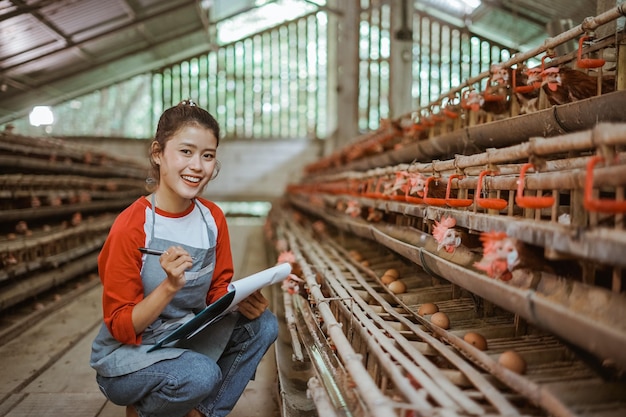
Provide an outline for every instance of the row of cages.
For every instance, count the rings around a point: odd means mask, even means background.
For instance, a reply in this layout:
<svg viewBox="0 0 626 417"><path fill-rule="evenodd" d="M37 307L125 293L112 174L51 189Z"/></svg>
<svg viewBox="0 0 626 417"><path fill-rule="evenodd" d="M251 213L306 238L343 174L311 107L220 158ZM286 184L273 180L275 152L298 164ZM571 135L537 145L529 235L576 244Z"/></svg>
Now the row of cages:
<svg viewBox="0 0 626 417"><path fill-rule="evenodd" d="M623 412L624 343L626 330L616 319L626 310L626 234L623 227L626 210L626 114L621 110L626 102L624 75L624 31L609 28L625 12L622 4L546 41L542 46L495 65L424 106L392 119L381 121L380 129L364 134L305 167L301 178L286 187L286 204L274 210L275 247L285 261L290 259L300 280L286 287L285 308L291 306L292 324L295 357L301 344L314 364L330 350L334 351L309 382L309 393L314 399L323 385L332 404L321 404L324 415L340 415L335 397L346 370L345 404L356 393L362 409L354 415L543 415L616 415ZM410 392L449 382L454 366L431 355L437 350L457 354L515 391L513 397L500 384L492 391L515 403L512 407L459 412L427 394ZM499 369L503 343L528 359L528 369L510 374ZM428 354L415 370L409 366L417 355L394 330L397 321L399 332ZM580 392L597 388L594 399L615 389L599 408L585 403ZM434 363L447 373L412 384L413 378ZM477 332L488 336L485 349L468 346L467 335ZM556 56L557 47L575 40L578 49ZM552 357L554 339L564 343L565 356ZM590 364L594 369L586 378L576 371ZM465 398L448 384L443 390L456 398ZM310 337L305 329L318 329L308 322L321 322L316 335ZM434 317L443 311L451 321L441 324ZM328 374L336 375L336 384L324 384ZM468 396L489 403L489 394ZM495 333L511 326L514 336ZM426 314L424 308L433 304L438 308ZM480 391L492 382L473 385ZM598 376L608 369L615 371L611 376ZM574 358L585 358L583 367ZM536 336L541 342L529 347Z"/></svg>
<svg viewBox="0 0 626 417"><path fill-rule="evenodd" d="M310 174L326 172L330 169L340 169L344 165L386 152L408 150L417 142L438 139L447 135L491 122L549 111L567 104L585 102L589 99L618 94L606 101L612 103L608 108L584 108L577 114L557 114L551 119L543 118L540 122L554 124L538 130L530 129L523 140L531 136L561 134L592 127L597 122L624 122L624 115L610 110L624 101L623 92L626 86L624 66L626 53L625 42L626 32L620 30L617 19L624 15L624 5L620 5L594 17L590 17L579 25L554 37L546 39L543 45L528 51L515 54L506 61L493 63L489 70L464 80L460 85L447 91L429 103L392 119L381 120L379 130L360 135L345 146L307 166L305 171ZM417 155L409 154L420 162L451 154L439 148L439 154ZM491 143L478 144L481 152L487 148L505 146L495 137ZM565 47L574 41L578 47L571 52L558 55L556 51ZM529 124L538 119L528 118ZM508 132L513 135L523 132ZM461 138L470 142L472 138ZM407 154L407 162L412 161Z"/></svg>
<svg viewBox="0 0 626 417"><path fill-rule="evenodd" d="M3 131L0 135L0 159L2 168L0 172L0 317L29 303L41 308L46 304L58 301L60 291L65 291L75 279L96 272L96 258L117 213L145 192L145 180L147 168L131 160L69 140L47 137L30 137Z"/></svg>
<svg viewBox="0 0 626 417"><path fill-rule="evenodd" d="M446 235L434 227L443 223L448 229L459 228L470 234L501 232L532 246L543 248L546 259L577 259L596 265L592 268L583 268L579 277L583 282L596 282L600 270L610 278L598 280L616 292L624 292L623 256L626 246L624 227L626 172L626 156L623 151L626 140L626 124L599 124L594 129L548 139L537 139L513 146L467 156L460 155L449 160L381 167L361 172L350 171L326 175L318 175L289 186L287 192L291 195L305 195L311 205L372 223L389 222L396 224L409 224L443 239Z"/></svg>

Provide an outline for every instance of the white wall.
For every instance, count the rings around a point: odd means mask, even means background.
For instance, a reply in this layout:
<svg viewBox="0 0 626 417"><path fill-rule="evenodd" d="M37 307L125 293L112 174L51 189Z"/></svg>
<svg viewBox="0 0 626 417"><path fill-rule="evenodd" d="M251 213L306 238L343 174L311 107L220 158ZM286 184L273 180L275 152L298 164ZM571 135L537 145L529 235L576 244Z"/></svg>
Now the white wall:
<svg viewBox="0 0 626 417"><path fill-rule="evenodd" d="M283 140L233 140L223 139L220 144L217 155L222 167L218 177L207 186L204 196L211 200L234 201L271 200L282 196L288 182L295 182L301 177L305 165L318 159L322 143L303 139ZM141 163L148 165L148 150L149 140L134 140L114 138L91 138L87 139L67 138L65 140L96 147L110 153L127 158L135 159Z"/></svg>
<svg viewBox="0 0 626 417"><path fill-rule="evenodd" d="M318 159L319 151L319 145L307 140L254 140L246 141L240 140L229 142L227 139L220 143L218 150L218 159L221 163L222 167L218 177L208 185L205 193L207 198L218 200L263 200L272 199L282 196L288 182L294 182L301 177L305 165Z"/></svg>

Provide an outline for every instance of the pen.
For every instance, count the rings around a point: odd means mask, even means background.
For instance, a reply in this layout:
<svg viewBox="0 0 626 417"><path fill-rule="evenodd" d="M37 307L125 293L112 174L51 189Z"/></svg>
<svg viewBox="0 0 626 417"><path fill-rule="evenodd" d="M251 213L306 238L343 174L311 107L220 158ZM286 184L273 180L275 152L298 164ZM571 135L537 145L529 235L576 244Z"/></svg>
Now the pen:
<svg viewBox="0 0 626 417"><path fill-rule="evenodd" d="M152 248L139 247L138 250L142 253L150 255L154 255L159 256L166 252L162 250L150 249ZM192 259L195 259L193 256Z"/></svg>

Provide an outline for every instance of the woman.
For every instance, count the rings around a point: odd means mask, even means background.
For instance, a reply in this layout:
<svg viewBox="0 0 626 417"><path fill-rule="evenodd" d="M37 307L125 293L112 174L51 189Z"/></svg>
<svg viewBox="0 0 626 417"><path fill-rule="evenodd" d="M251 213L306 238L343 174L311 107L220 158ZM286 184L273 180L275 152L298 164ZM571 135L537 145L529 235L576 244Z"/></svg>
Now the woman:
<svg viewBox="0 0 626 417"><path fill-rule="evenodd" d="M170 333L203 308L225 294L233 273L232 257L226 219L218 206L200 196L208 182L218 174L219 166L216 156L220 134L219 124L208 112L188 100L166 110L160 118L154 140L150 145L151 194L140 198L123 211L114 222L98 259L99 274L103 285L103 324L92 346L91 365L96 371L98 384L105 396L115 404L127 406L126 415L148 417L202 417L225 416L230 412L255 372L261 358L277 337L277 320L267 308L269 302L257 291L238 305L238 310L209 326L189 340L148 352L158 340ZM159 256L140 253L140 246L164 252Z"/></svg>

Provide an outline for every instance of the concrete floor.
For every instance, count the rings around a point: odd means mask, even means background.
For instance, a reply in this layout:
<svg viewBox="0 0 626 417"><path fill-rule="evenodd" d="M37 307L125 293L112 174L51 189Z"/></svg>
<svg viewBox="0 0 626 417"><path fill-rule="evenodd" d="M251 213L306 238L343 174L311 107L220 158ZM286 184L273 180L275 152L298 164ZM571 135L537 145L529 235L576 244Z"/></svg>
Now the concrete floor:
<svg viewBox="0 0 626 417"><path fill-rule="evenodd" d="M0 416L13 417L124 417L124 408L116 406L106 400L97 387L94 371L88 366L91 344L101 322L101 286L95 283L81 297L68 303L0 348ZM255 380L250 382L230 417L280 417L277 399L277 375L275 353L273 346L261 362ZM236 277L244 277L272 265L276 261L268 260L262 231L263 219L233 219L229 221Z"/></svg>
<svg viewBox="0 0 626 417"><path fill-rule="evenodd" d="M278 396L276 359L274 347L271 347L260 364L254 381L250 382L239 401L229 416L234 417L276 417L280 416L277 400ZM233 252L233 260L237 278L241 278L259 271L273 265L276 260L269 260L266 250L265 241L262 231L262 222L258 219L239 218L229 220L229 228L231 236L231 244ZM265 289L264 294L268 299L272 300Z"/></svg>

